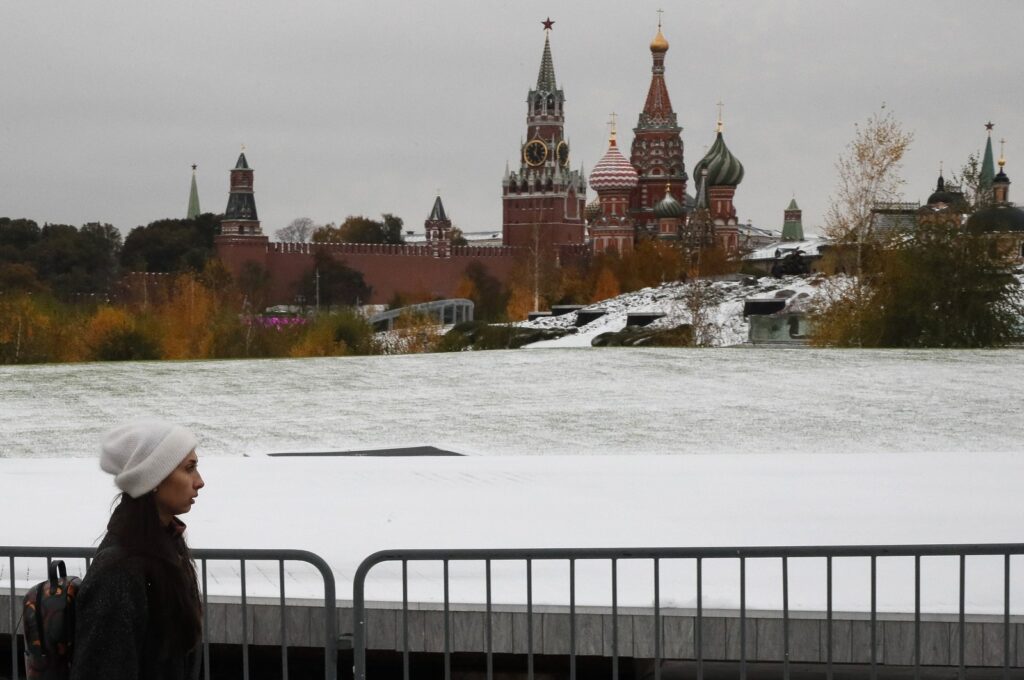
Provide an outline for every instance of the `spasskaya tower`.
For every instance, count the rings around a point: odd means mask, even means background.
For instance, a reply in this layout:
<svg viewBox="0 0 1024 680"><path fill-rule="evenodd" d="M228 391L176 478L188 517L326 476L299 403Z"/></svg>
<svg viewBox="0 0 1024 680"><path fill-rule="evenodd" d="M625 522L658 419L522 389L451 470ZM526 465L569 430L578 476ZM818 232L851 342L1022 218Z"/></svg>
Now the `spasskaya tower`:
<svg viewBox="0 0 1024 680"><path fill-rule="evenodd" d="M503 244L510 246L552 246L564 244L580 244L584 242L584 227L583 212L586 186L581 171L570 169L570 149L564 135L564 93L556 84L549 37L554 21L548 19L544 21L545 39L536 87L528 92L527 131L521 147L518 171L506 170L502 183L503 193Z"/></svg>

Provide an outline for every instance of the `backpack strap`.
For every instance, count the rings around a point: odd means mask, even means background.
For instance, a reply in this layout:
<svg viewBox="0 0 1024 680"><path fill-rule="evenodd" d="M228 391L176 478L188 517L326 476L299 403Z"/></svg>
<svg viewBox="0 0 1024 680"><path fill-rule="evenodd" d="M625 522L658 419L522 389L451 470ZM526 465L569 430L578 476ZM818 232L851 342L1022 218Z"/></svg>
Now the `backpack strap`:
<svg viewBox="0 0 1024 680"><path fill-rule="evenodd" d="M50 584L51 592L55 591L57 587L59 579L66 579L67 575L67 571L66 566L63 560L53 560L48 567L48 579Z"/></svg>
<svg viewBox="0 0 1024 680"><path fill-rule="evenodd" d="M35 593L35 615L37 627L37 633L40 644L40 652L43 657L47 656L47 650L45 644L45 633L42 606L44 594L44 587L47 582L41 582L36 586Z"/></svg>

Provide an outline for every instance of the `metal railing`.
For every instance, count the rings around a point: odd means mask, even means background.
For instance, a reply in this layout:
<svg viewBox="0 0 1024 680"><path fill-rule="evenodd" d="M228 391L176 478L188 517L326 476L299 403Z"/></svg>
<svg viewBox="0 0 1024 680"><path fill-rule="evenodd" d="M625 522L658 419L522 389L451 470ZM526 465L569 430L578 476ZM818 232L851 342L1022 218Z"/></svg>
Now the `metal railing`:
<svg viewBox="0 0 1024 680"><path fill-rule="evenodd" d="M240 569L240 602L242 618L242 675L245 680L249 679L249 628L246 583L246 561L278 561L279 584L281 667L283 680L288 680L288 657L284 562L304 562L316 568L324 580L324 656L326 680L336 680L338 649L335 578L330 568L321 557L311 552L300 550L250 549L192 549L192 558L200 564L199 576L203 602L203 673L206 680L210 679L209 650L209 597L207 583L209 561L237 562ZM20 677L17 639L18 605L15 577L15 559L20 558L46 558L48 567L53 558L84 559L87 569L96 553L96 548L16 547L0 546L0 558L8 558L9 573L11 664L12 679L16 680Z"/></svg>
<svg viewBox="0 0 1024 680"><path fill-rule="evenodd" d="M575 568L577 560L603 560L610 561L612 642L612 679L619 678L618 583L618 560L651 560L654 586L654 678L661 680L662 634L660 591L660 559L695 560L696 613L692 636L698 680L704 678L703 603L703 560L739 560L739 679L747 679L747 654L746 563L748 559L779 559L782 566L783 678L790 679L789 558L818 558L826 561L826 678L833 679L833 558L870 558L870 679L876 680L878 664L877 558L896 557L914 558L914 680L921 677L921 557L959 557L959 636L958 663L960 680L965 679L965 577L967 556L1002 556L1004 573L1003 650L1003 678L1010 678L1010 610L1011 556L1024 554L1024 544L952 544L948 545L885 545L863 546L673 548L579 549L525 549L385 550L370 555L358 566L353 583L353 640L355 680L366 680L366 622L365 581L372 567L388 562L402 563L402 610L401 622L403 678L410 678L409 639L408 562L443 562L444 678L450 680L452 645L449 591L449 562L484 562L486 587L485 630L486 678L493 679L492 591L491 562L525 561L527 629L527 678L534 679L533 600L533 563L539 561L567 561L569 572L569 679L576 678L576 591Z"/></svg>

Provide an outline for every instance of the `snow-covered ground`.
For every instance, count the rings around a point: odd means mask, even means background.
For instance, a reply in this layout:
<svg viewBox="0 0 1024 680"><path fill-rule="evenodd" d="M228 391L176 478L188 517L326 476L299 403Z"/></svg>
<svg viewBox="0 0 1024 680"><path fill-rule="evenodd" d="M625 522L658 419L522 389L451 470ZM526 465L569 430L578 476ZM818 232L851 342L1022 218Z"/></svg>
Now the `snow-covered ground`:
<svg viewBox="0 0 1024 680"><path fill-rule="evenodd" d="M666 546L1020 541L1024 460L1016 396L1024 379L1024 352L1002 351L733 350L668 349L544 350L302 360L120 363L3 367L0 376L0 544L90 545L100 536L114 491L109 477L99 472L95 454L101 433L123 418L157 413L196 430L208 485L189 520L193 546L305 548L323 555L334 569L344 599L357 562L377 549L415 547ZM267 458L259 452L298 450L336 451L425 444L469 454L466 458L425 459ZM999 560L968 560L968 601L972 612L998 612L1001 583ZM957 599L954 560L925 560L925 600L931 610L950 611ZM791 565L792 607L813 609L824 606L823 566L796 560ZM867 601L867 561L837 563L836 609L862 609ZM910 561L880 560L881 608L908 611ZM750 564L750 608L774 608L780 598L778 564ZM735 605L738 579L735 561L708 568L707 608ZM665 606L693 604L691 564L665 564L663 590ZM579 603L607 604L608 565L579 564ZM537 568L537 601L558 603L566 598L567 568ZM650 567L639 565L621 577L623 605L650 603ZM481 565L453 566L455 600L482 600ZM520 565L496 571L495 599L520 602L525 588ZM412 599L439 600L439 567L416 566ZM248 579L255 595L276 593L276 567L254 563ZM316 573L296 567L289 571L289 596L316 596ZM375 569L368 596L384 600L395 595L395 570ZM238 567L227 565L210 572L212 592L237 593ZM18 563L18 583L38 580L40 567ZM1014 587L1015 611L1024 611L1024 588ZM1013 561L1018 580L1024 566Z"/></svg>
<svg viewBox="0 0 1024 680"><path fill-rule="evenodd" d="M649 328L669 328L693 321L691 312L684 299L687 292L695 285L706 285L715 302L709 305L706 314L710 327L709 342L704 343L714 346L730 346L747 342L749 325L743 314L744 301L748 298L769 298L782 293L790 302L805 305L819 295L825 278L785 277L781 279L767 277L756 280L753 286L731 281L698 284L674 282L625 294L590 305L584 309L604 309L607 314L561 338L533 343L528 348L590 347L594 338L603 333L619 331L625 327L628 313L643 312L661 312L667 316L652 323ZM529 328L575 328L577 314L575 312L555 317L545 317L519 324Z"/></svg>
<svg viewBox="0 0 1024 680"><path fill-rule="evenodd" d="M961 454L770 455L472 457L452 458L332 458L204 457L199 464L207 483L187 520L192 546L302 548L322 555L334 570L340 599L350 599L352 574L363 557L383 548L723 546L1019 541L1023 503L1024 456L989 452L985 455ZM0 459L0 516L5 518L1 544L91 545L100 535L115 488L95 460ZM1002 558L971 558L966 565L968 612L1002 613ZM957 559L925 558L922 598L926 612L956 612L958 599ZM913 612L913 559L879 559L879 610ZM865 559L835 560L835 609L861 612L869 606L869 562ZM795 610L825 609L824 560L793 559L790 563L790 605ZM781 608L781 569L778 559L748 562L748 605L752 610ZM735 560L705 561L705 608L738 607L738 566ZM693 561L666 561L661 565L663 606L692 607L695 602ZM650 606L653 597L651 562L624 561L618 571L622 606ZM609 563L577 563L578 604L610 604ZM535 565L535 595L537 603L567 603L568 566L565 562ZM483 564L452 563L452 599L456 602L484 602ZM410 600L439 603L443 595L441 564L411 563ZM494 601L517 604L525 599L524 566L520 563L495 566ZM400 569L382 565L371 572L367 594L370 600L401 600ZM277 565L255 562L247 570L250 597L277 595ZM316 597L323 594L315 571L290 565L285 586L290 597ZM210 591L222 595L239 593L238 564L211 564ZM1013 610L1024 614L1024 558L1014 558ZM19 561L16 577L21 586L42 578L43 561ZM7 560L1 560L0 583L8 583ZM46 503L40 503L40 488L47 488Z"/></svg>
<svg viewBox="0 0 1024 680"><path fill-rule="evenodd" d="M1017 396L1024 381L1024 351L973 351L834 350L733 348L728 350L611 348L602 350L522 350L399 356L247 361L104 363L0 367L0 457L93 456L102 433L121 419L157 414L195 429L205 456L296 450L333 451L428 445L474 455L748 453L980 452L1023 450Z"/></svg>

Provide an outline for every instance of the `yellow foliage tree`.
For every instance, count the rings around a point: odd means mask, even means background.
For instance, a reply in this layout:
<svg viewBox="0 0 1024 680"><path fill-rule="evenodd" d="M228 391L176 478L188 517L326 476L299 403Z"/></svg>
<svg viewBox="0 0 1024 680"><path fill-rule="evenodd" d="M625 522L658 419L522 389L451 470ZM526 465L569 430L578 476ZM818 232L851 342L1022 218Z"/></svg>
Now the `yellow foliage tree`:
<svg viewBox="0 0 1024 680"><path fill-rule="evenodd" d="M219 311L217 296L195 274L186 273L178 276L172 285L167 301L161 304L156 311L156 316L163 359L199 359L211 357L216 338L214 321Z"/></svg>
<svg viewBox="0 0 1024 680"><path fill-rule="evenodd" d="M618 296L621 293L618 279L609 267L605 266L599 271L592 296L592 302L597 302Z"/></svg>
<svg viewBox="0 0 1024 680"><path fill-rule="evenodd" d="M0 298L0 364L33 363L49 361L53 360L51 339L52 319L42 312L32 298L27 296L20 296L11 298Z"/></svg>
<svg viewBox="0 0 1024 680"><path fill-rule="evenodd" d="M534 311L534 296L532 288L524 285L513 283L510 290L509 300L506 309L506 314L509 320L515 321L520 320L525 320L528 316L529 312Z"/></svg>

